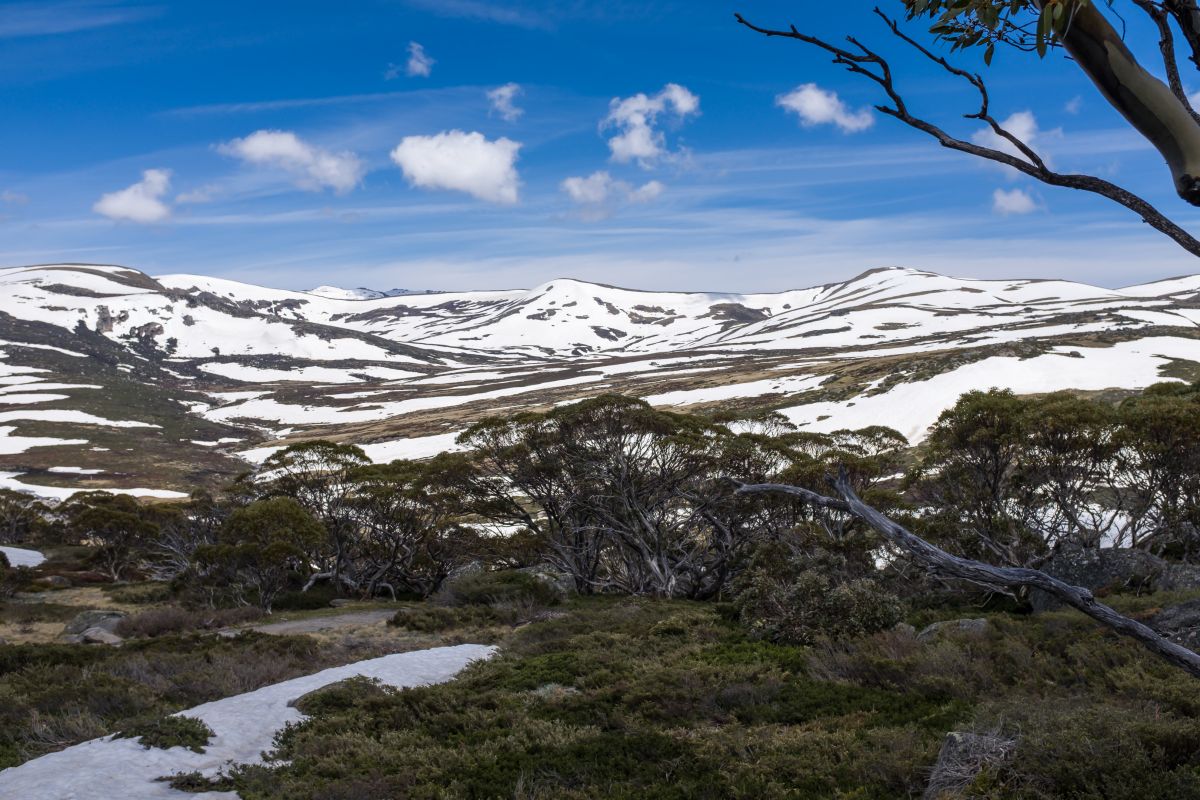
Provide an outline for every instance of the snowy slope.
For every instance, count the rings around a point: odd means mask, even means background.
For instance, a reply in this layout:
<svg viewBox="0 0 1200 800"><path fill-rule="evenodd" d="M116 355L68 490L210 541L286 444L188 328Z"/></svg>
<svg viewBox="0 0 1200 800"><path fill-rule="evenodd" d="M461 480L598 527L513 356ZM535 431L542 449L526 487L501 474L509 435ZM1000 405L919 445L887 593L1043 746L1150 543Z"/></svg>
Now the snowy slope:
<svg viewBox="0 0 1200 800"><path fill-rule="evenodd" d="M400 294L321 287L310 292L286 291L195 275L150 276L117 266L53 265L0 270L0 467L9 482L53 485L58 490L109 485L152 492L185 491L235 470L238 452L261 454L290 441L318 436L363 443L378 454L424 456L453 442L454 434L482 416L555 405L610 390L637 395L663 406L778 410L812 431L870 424L893 424L913 440L965 389L1004 385L1017 391L1136 389L1161 378L1200 378L1200 275L1114 290L1063 281L959 279L913 269L877 269L844 282L772 294L643 292L561 278L527 290ZM65 466L103 470L103 474L51 472Z"/></svg>

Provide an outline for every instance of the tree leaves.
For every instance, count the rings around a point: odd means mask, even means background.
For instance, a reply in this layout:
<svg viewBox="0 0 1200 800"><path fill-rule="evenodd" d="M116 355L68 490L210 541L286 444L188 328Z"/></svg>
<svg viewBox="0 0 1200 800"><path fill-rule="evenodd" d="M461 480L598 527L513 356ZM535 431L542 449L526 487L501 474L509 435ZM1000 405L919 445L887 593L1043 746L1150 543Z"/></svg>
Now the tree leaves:
<svg viewBox="0 0 1200 800"><path fill-rule="evenodd" d="M1022 51L1035 52L1042 58L1066 33L1077 10L1087 5L1090 0L992 0L904 0L908 19L927 18L933 21L930 30L938 39L949 44L951 52L979 46L985 47L983 57L985 64L991 65L998 45L1006 45Z"/></svg>

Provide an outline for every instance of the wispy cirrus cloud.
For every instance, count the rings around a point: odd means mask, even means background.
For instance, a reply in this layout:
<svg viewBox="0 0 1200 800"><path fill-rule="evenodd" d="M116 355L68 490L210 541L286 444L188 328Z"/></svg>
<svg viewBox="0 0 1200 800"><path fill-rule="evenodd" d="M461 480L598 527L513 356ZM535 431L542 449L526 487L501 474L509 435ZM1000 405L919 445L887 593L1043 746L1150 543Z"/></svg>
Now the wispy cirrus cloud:
<svg viewBox="0 0 1200 800"><path fill-rule="evenodd" d="M86 0L68 0L63 2L21 2L0 4L0 39L8 39L58 35L135 22L156 16L161 12L155 7L137 7L122 3L104 2L90 2Z"/></svg>
<svg viewBox="0 0 1200 800"><path fill-rule="evenodd" d="M408 5L445 17L470 19L530 29L549 29L553 27L553 22L547 14L522 7L516 4L481 0L408 0Z"/></svg>

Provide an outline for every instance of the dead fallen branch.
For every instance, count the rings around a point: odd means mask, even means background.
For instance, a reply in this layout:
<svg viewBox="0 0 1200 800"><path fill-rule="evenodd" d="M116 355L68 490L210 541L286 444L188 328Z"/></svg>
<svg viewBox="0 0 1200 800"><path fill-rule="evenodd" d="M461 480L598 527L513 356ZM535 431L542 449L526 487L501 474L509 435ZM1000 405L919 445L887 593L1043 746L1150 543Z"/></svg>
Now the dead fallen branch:
<svg viewBox="0 0 1200 800"><path fill-rule="evenodd" d="M868 524L893 545L909 555L937 577L957 579L1000 591L1034 587L1046 592L1120 634L1134 639L1170 663L1200 678L1200 655L1164 637L1146 625L1124 616L1096 600L1093 594L1085 588L1070 585L1039 570L1019 567L999 567L955 556L929 543L863 502L851 487L847 473L843 468L838 476L830 478L830 484L842 499L827 497L803 488L779 484L740 484L737 494L780 493L799 498L816 507L848 513Z"/></svg>

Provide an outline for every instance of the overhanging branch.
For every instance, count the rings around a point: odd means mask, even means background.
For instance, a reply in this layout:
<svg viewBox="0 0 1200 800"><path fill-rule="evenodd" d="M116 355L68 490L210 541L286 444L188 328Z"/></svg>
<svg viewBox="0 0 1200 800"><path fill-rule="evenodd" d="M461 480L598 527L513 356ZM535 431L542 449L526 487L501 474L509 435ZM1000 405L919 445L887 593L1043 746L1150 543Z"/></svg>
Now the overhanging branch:
<svg viewBox="0 0 1200 800"><path fill-rule="evenodd" d="M876 110L934 138L943 147L1008 166L1045 184L1093 193L1117 203L1134 212L1147 224L1165 235L1190 254L1200 257L1200 241L1164 215L1147 200L1107 180L1086 174L1060 173L1051 169L1033 147L1002 126L990 113L990 101L985 83L980 76L954 66L944 58L936 55L902 32L895 21L876 7L875 12L885 23L893 34L950 74L965 81L973 87L980 97L980 110L963 116L984 122L999 138L1012 145L1013 153L954 137L940 127L912 113L896 86L892 68L885 58L852 36L846 39L855 50L844 48L797 30L794 26L782 30L760 27L735 13L738 23L765 36L787 38L817 47L831 54L833 62L879 85L890 100L890 105L877 105ZM1183 111L1183 106L1160 81L1160 86L1175 107ZM1190 113L1185 112L1196 131L1198 151L1200 153L1200 128L1191 121Z"/></svg>

